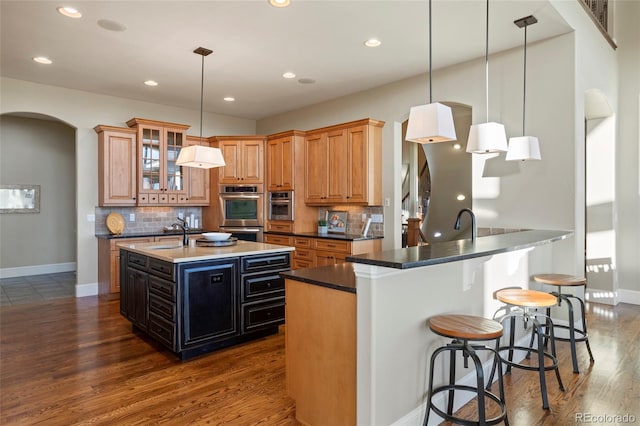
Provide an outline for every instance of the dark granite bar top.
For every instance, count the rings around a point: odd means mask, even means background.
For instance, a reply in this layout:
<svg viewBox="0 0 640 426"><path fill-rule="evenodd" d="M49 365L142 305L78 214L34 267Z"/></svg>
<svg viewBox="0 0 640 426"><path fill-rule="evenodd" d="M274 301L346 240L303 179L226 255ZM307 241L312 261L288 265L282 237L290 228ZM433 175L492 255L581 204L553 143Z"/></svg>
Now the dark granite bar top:
<svg viewBox="0 0 640 426"><path fill-rule="evenodd" d="M382 236L367 236L365 237L359 234L349 234L329 233L325 233L321 234L316 232L302 232L296 233L276 231L265 231L264 234L272 234L292 236L296 236L318 238L330 239L337 240L354 241L367 240L380 239L385 238Z"/></svg>
<svg viewBox="0 0 640 426"><path fill-rule="evenodd" d="M427 245L348 256L346 260L350 262L400 269L407 269L464 260L524 249L564 239L573 235L573 231L561 230L531 230L483 237L479 237L472 243L470 239L436 243Z"/></svg>
<svg viewBox="0 0 640 426"><path fill-rule="evenodd" d="M106 239L133 238L162 236L179 235L183 235L181 230L176 231L169 231L163 232L163 231L140 233L113 234L95 234L95 238ZM211 232L201 229L191 229L187 231L187 234L199 234L205 232Z"/></svg>
<svg viewBox="0 0 640 426"><path fill-rule="evenodd" d="M353 269L353 263L345 262L340 264L304 269L293 270L279 273L285 278L292 279L314 285L317 285L347 292L356 293L356 281Z"/></svg>

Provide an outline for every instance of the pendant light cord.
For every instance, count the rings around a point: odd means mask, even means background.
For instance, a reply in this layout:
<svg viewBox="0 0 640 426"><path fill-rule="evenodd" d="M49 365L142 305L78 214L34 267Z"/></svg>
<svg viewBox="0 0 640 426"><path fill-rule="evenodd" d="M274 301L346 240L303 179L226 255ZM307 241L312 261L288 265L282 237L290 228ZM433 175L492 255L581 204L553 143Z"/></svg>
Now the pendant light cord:
<svg viewBox="0 0 640 426"><path fill-rule="evenodd" d="M489 0L487 0L486 5L486 35L485 42L486 40L485 55L485 87L486 109L486 122L489 123L489 58L488 60L489 50Z"/></svg>
<svg viewBox="0 0 640 426"><path fill-rule="evenodd" d="M429 0L429 104L433 103L432 100L432 43L432 2L433 1Z"/></svg>
<svg viewBox="0 0 640 426"><path fill-rule="evenodd" d="M526 114L525 116L526 100L526 79L527 57L527 24L524 27L524 61L523 84L523 106L522 131L522 135L525 136L525 120Z"/></svg>
<svg viewBox="0 0 640 426"><path fill-rule="evenodd" d="M204 80L204 61L205 57L203 54L202 58L201 67L201 86L200 107L200 137L199 144L202 145L202 138L203 116L203 102Z"/></svg>

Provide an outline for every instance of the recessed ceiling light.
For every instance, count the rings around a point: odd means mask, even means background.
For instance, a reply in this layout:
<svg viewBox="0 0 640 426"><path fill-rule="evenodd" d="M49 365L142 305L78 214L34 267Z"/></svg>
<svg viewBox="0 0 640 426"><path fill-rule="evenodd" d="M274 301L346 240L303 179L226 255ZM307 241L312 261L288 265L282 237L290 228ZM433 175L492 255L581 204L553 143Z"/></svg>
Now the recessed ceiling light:
<svg viewBox="0 0 640 426"><path fill-rule="evenodd" d="M49 58L41 56L37 57L34 57L33 60L38 63L43 64L52 64L52 62Z"/></svg>
<svg viewBox="0 0 640 426"><path fill-rule="evenodd" d="M227 102L231 102L235 101L235 98L230 96L226 96L228 97L224 97L223 100Z"/></svg>
<svg viewBox="0 0 640 426"><path fill-rule="evenodd" d="M282 77L286 79L292 79L296 77L295 73L291 72L286 72L282 74Z"/></svg>
<svg viewBox="0 0 640 426"><path fill-rule="evenodd" d="M283 8L281 7L286 7L290 5L290 0L268 0L268 1L271 6L278 7Z"/></svg>
<svg viewBox="0 0 640 426"><path fill-rule="evenodd" d="M460 195L457 195L457 199L458 201L462 201L466 199L466 196L462 194L458 194Z"/></svg>
<svg viewBox="0 0 640 426"><path fill-rule="evenodd" d="M301 84L314 84L316 81L314 79L310 78L302 78L297 81Z"/></svg>
<svg viewBox="0 0 640 426"><path fill-rule="evenodd" d="M76 9L72 7L68 6L63 6L65 7L58 7L57 10L59 13L67 17L74 18L81 18L82 14Z"/></svg>
<svg viewBox="0 0 640 426"><path fill-rule="evenodd" d="M461 149L461 145L457 143L453 145L453 147L455 150L459 150Z"/></svg>
<svg viewBox="0 0 640 426"><path fill-rule="evenodd" d="M442 233L440 232L436 232L433 234L435 238L441 237L442 235Z"/></svg>
<svg viewBox="0 0 640 426"><path fill-rule="evenodd" d="M366 40L364 43L365 46L370 47L377 47L381 45L381 41L375 38L373 38Z"/></svg>
<svg viewBox="0 0 640 426"><path fill-rule="evenodd" d="M148 80L144 81L144 84L148 86L152 86L153 87L158 86L158 82L157 82L153 80Z"/></svg>

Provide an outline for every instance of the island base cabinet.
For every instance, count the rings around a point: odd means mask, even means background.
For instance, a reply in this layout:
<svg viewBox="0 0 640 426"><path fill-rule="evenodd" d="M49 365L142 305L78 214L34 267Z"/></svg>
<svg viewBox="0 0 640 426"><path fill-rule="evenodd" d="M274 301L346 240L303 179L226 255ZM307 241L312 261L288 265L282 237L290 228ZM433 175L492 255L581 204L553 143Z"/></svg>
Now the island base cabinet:
<svg viewBox="0 0 640 426"><path fill-rule="evenodd" d="M179 275L182 279L180 293L182 297L182 324L184 344L185 348L204 342L210 342L239 334L237 303L237 286L238 260L232 261L200 262L179 266Z"/></svg>
<svg viewBox="0 0 640 426"><path fill-rule="evenodd" d="M286 352L285 359L287 393L296 401L296 419L303 424L317 426L356 425L356 294L305 283L295 280L285 279L285 294Z"/></svg>

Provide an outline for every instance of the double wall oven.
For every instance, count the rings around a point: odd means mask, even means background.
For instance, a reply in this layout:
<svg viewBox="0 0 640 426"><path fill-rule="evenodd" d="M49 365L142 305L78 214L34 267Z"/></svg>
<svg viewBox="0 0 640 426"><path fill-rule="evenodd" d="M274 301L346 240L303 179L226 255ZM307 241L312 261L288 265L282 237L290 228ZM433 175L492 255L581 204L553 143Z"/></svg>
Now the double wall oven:
<svg viewBox="0 0 640 426"><path fill-rule="evenodd" d="M221 222L219 228L220 232L228 232L239 239L259 242L263 242L264 210L264 196L262 184L245 185L229 184L219 186L219 201Z"/></svg>

